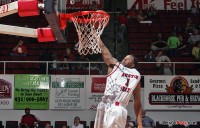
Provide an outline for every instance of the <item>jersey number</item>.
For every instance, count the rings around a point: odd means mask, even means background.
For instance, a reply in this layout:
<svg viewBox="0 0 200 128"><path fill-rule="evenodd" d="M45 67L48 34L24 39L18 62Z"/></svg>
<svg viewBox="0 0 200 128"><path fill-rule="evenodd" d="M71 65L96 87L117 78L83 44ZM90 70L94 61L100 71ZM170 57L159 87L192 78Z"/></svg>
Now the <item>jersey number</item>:
<svg viewBox="0 0 200 128"><path fill-rule="evenodd" d="M126 92L128 92L129 93L131 89L129 88L128 87L130 79L127 79L127 83L126 81L125 86L121 86L121 91Z"/></svg>

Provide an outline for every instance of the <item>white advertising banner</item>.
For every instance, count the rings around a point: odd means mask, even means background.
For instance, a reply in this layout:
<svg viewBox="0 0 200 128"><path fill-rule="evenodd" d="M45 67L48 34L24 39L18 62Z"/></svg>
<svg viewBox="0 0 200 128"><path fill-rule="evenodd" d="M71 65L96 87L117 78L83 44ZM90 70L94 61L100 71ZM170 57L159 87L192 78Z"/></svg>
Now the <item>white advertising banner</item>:
<svg viewBox="0 0 200 128"><path fill-rule="evenodd" d="M191 5L195 5L199 10L200 6L200 0L127 0L127 8L129 9L133 6L134 6L139 9L144 9L149 6L154 6L156 9L161 10L189 10L191 9Z"/></svg>
<svg viewBox="0 0 200 128"><path fill-rule="evenodd" d="M13 101L14 91L14 75L0 75L0 109L13 109L13 103L14 99Z"/></svg>
<svg viewBox="0 0 200 128"><path fill-rule="evenodd" d="M101 102L103 94L104 94L104 92L106 85L106 76L86 76L86 109L96 109L98 104Z"/></svg>
<svg viewBox="0 0 200 128"><path fill-rule="evenodd" d="M51 81L50 98L50 109L85 109L85 76L71 75L52 75L51 77Z"/></svg>
<svg viewBox="0 0 200 128"><path fill-rule="evenodd" d="M145 76L144 85L144 106L146 110L200 110L199 104L200 106L200 76L164 76L158 75L160 76Z"/></svg>

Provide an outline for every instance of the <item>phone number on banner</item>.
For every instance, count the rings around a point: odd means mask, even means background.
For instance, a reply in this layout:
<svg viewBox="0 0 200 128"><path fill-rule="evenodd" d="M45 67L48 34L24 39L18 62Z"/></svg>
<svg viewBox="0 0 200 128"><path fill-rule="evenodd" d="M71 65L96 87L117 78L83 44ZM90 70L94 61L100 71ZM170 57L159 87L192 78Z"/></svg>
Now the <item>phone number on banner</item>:
<svg viewBox="0 0 200 128"><path fill-rule="evenodd" d="M47 102L48 101L48 97L35 97L37 98L33 97L15 97L15 101L18 102Z"/></svg>

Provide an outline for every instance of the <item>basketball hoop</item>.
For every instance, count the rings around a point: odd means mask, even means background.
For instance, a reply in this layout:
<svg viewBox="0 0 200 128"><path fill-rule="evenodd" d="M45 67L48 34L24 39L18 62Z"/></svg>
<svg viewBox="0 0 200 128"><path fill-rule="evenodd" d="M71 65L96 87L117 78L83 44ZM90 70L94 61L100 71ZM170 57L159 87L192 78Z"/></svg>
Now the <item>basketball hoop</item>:
<svg viewBox="0 0 200 128"><path fill-rule="evenodd" d="M83 11L71 13L71 18L70 18L73 22L75 26L77 33L78 33L79 43L78 51L80 55L95 54L101 53L101 50L98 44L100 37L106 25L108 24L109 20L110 17L108 13L107 13L103 11L100 10L96 11Z"/></svg>

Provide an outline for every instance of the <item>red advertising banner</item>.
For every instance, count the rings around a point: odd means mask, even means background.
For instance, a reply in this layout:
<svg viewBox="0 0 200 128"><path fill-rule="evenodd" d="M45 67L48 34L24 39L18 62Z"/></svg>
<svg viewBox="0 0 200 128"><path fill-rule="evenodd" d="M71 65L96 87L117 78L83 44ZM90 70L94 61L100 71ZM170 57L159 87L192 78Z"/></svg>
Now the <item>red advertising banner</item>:
<svg viewBox="0 0 200 128"><path fill-rule="evenodd" d="M106 85L106 76L86 76L86 86L87 84L86 89L86 109L96 109L98 104L102 101L102 98L104 94L104 92Z"/></svg>
<svg viewBox="0 0 200 128"><path fill-rule="evenodd" d="M5 80L1 79L0 80L0 97L1 99L6 98L11 98L12 94L11 89L12 91L12 84L9 82Z"/></svg>
<svg viewBox="0 0 200 128"><path fill-rule="evenodd" d="M13 90L14 86L14 75L0 75L0 109L13 109L13 94L14 88Z"/></svg>
<svg viewBox="0 0 200 128"><path fill-rule="evenodd" d="M91 88L91 92L94 93L104 93L104 92L106 85L106 78L102 77L93 77L92 79Z"/></svg>

